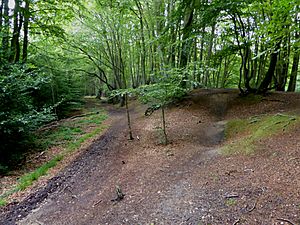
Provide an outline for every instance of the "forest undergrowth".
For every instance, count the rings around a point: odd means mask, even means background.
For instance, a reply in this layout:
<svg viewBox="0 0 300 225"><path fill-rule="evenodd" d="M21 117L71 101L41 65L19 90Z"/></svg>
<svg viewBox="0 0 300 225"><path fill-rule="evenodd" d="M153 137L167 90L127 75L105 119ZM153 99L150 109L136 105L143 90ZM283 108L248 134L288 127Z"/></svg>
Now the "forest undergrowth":
<svg viewBox="0 0 300 225"><path fill-rule="evenodd" d="M71 116L68 118L53 122L40 128L39 130L32 134L32 150L24 154L24 160L15 169L7 170L5 175L0 178L0 206L5 206L6 204L14 202L14 197L26 194L26 189L34 185L41 177L45 176L49 178L53 172L57 170L55 168L59 163L61 167L78 153L77 151L85 147L103 132L108 127L102 123L108 118L107 112L99 107L99 104L95 98L85 98L85 106L79 111L75 111L75 115Z"/></svg>

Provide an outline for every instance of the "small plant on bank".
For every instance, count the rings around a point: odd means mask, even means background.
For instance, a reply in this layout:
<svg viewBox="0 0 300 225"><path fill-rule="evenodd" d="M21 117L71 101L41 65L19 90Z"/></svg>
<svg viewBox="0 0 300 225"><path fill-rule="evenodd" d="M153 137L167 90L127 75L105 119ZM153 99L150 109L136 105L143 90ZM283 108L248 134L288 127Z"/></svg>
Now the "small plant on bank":
<svg viewBox="0 0 300 225"><path fill-rule="evenodd" d="M127 122L128 126L129 140L133 140L134 139L133 136L131 122L131 118L130 114L128 101L129 97L129 95L135 93L135 90L131 88L127 89L121 89L113 91L111 95L112 98L121 97L119 98L124 99L125 106L126 110Z"/></svg>
<svg viewBox="0 0 300 225"><path fill-rule="evenodd" d="M225 204L225 205L229 206L233 206L237 204L237 200L232 198L228 199L226 199Z"/></svg>
<svg viewBox="0 0 300 225"><path fill-rule="evenodd" d="M0 207L5 206L7 203L4 199L0 198Z"/></svg>
<svg viewBox="0 0 300 225"><path fill-rule="evenodd" d="M161 108L162 126L162 130L164 138L163 144L168 144L168 138L166 128L166 119L165 110L167 105L177 99L181 98L186 94L186 90L182 86L182 76L177 73L173 71L169 71L162 74L157 75L156 80L157 78L157 83L143 86L138 89L139 96L143 103L150 103Z"/></svg>

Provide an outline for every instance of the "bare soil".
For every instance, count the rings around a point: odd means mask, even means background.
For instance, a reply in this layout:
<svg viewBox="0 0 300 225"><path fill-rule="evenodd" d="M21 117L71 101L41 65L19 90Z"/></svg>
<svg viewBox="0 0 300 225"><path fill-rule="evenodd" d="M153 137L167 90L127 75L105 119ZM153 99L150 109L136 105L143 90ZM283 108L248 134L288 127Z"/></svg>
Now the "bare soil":
<svg viewBox="0 0 300 225"><path fill-rule="evenodd" d="M149 117L144 116L145 107L135 103L131 104L134 140L128 141L126 116L123 110L110 109L112 124L105 134L93 143L72 162L38 190L32 193L23 201L4 208L0 214L0 224L7 225L15 224L26 225L34 225L43 224L47 225L140 224L240 224L250 225L269 224L300 224L300 125L291 131L282 133L261 142L260 149L256 154L248 156L243 155L225 156L220 153L220 148L224 143L224 127L227 120L234 118L246 118L254 115L287 112L300 115L300 95L293 93L273 93L258 100L250 101L241 99L236 90L196 90L184 100L167 109L167 131L171 144L164 146L162 142L160 111L157 111ZM125 195L122 201L112 201L116 196L116 186L120 187Z"/></svg>

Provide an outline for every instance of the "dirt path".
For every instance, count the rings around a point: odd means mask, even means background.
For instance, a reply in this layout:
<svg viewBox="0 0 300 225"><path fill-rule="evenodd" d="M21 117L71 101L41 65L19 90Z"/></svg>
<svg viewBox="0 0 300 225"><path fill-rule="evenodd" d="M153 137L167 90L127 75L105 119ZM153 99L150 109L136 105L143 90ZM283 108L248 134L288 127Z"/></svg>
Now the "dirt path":
<svg viewBox="0 0 300 225"><path fill-rule="evenodd" d="M211 92L192 95L188 100L167 111L168 134L172 143L166 146L161 145L160 115L157 111L150 117L144 118L142 109L137 108L133 114L135 141L127 141L125 113L120 112L113 114L114 122L110 129L73 163L49 182L47 187L34 194L18 206L13 207L10 213L0 219L0 224L6 225L15 224L25 225L52 224L62 225L125 224L279 224L290 224L278 218L299 222L300 194L300 185L296 177L300 175L299 146L299 135L282 137L281 145L276 145L276 151L271 151L273 142L265 144L272 146L262 154L253 157L233 156L227 157L219 155L218 149L222 143L225 119L237 117L236 112L240 113L244 109L242 105L231 105L238 98L235 92ZM281 110L281 102L270 101L264 106L252 106L257 110L261 107L259 113L264 113L276 105L277 109ZM121 187L126 197L120 202L110 201L116 197L115 185ZM287 138L293 148L288 155L283 152ZM287 165L283 163L290 158L295 158ZM247 116L245 111L241 116ZM278 168L273 168L275 162ZM286 103L282 107L287 108Z"/></svg>

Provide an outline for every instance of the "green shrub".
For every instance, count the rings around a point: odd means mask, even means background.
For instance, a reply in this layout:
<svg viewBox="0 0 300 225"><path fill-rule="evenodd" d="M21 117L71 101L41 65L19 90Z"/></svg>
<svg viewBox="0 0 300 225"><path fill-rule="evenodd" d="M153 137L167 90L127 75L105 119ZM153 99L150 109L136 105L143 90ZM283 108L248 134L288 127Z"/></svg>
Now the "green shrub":
<svg viewBox="0 0 300 225"><path fill-rule="evenodd" d="M13 65L1 70L0 81L0 151L1 157L0 162L3 167L7 167L14 160L11 160L11 156L16 155L23 152L27 144L32 131L36 130L41 125L54 119L54 117L51 113L51 107L36 107L34 104L34 99L39 93L39 89L42 85L47 83L48 79L42 74L34 72L25 66Z"/></svg>

